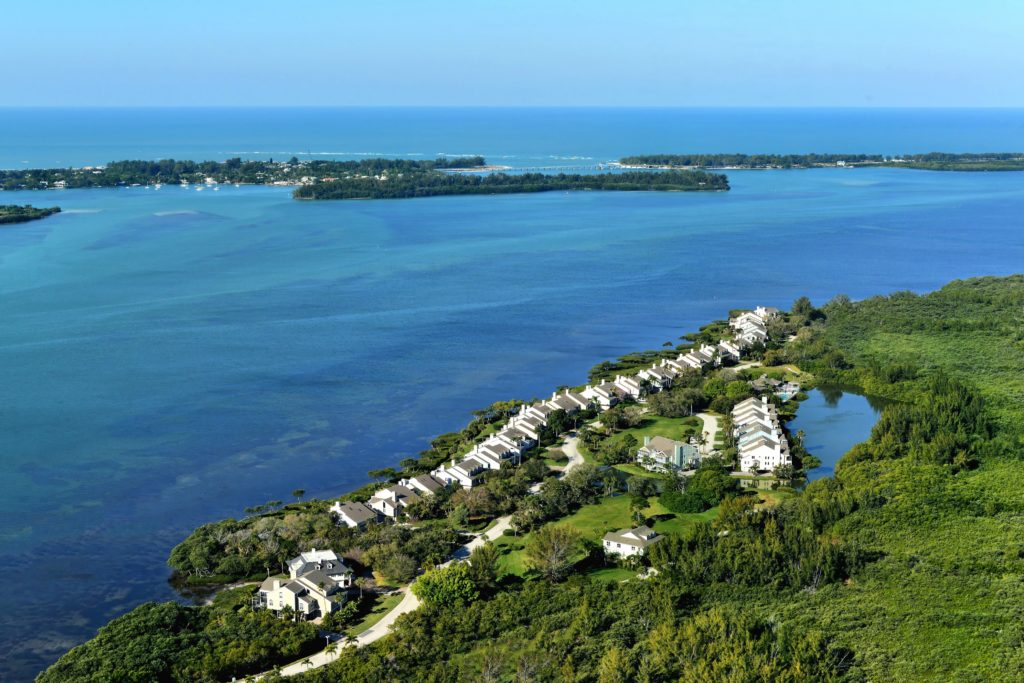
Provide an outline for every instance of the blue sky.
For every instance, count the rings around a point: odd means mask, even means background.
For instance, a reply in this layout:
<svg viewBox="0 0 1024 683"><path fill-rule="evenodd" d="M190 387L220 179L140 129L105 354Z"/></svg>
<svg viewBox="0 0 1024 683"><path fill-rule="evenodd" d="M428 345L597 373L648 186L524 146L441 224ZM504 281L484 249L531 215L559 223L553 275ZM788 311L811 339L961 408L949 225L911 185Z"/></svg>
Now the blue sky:
<svg viewBox="0 0 1024 683"><path fill-rule="evenodd" d="M1017 0L846 0L692 0L615 2L563 0L410 0L271 2L260 0L179 0L170 4L121 0L51 0L47 2L6 2L0 17L0 105L634 105L657 106L1024 106L1024 3Z"/></svg>

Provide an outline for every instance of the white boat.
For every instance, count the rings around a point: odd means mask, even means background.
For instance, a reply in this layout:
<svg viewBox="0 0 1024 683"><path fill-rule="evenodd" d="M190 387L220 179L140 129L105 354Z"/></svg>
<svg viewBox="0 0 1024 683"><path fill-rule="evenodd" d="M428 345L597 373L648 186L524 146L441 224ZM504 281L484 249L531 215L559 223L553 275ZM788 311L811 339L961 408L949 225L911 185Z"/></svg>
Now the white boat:
<svg viewBox="0 0 1024 683"><path fill-rule="evenodd" d="M204 188L202 186L198 186L195 188L197 192L199 192L203 191Z"/></svg>
<svg viewBox="0 0 1024 683"><path fill-rule="evenodd" d="M219 191L220 188L218 187L214 187L213 190L215 191Z"/></svg>

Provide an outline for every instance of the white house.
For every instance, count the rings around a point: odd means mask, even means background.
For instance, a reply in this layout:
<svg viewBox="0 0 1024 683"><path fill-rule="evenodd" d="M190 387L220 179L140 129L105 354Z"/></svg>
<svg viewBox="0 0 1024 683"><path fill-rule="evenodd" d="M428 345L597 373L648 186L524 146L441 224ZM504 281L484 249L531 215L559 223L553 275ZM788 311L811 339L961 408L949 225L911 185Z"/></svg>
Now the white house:
<svg viewBox="0 0 1024 683"><path fill-rule="evenodd" d="M741 347L735 341L729 340L721 340L717 347L720 357L727 358L737 361L741 360L742 351Z"/></svg>
<svg viewBox="0 0 1024 683"><path fill-rule="evenodd" d="M540 432L545 425L545 421L532 416L521 416L517 415L510 418L508 425L513 428L529 437L531 441L536 442L539 440Z"/></svg>
<svg viewBox="0 0 1024 683"><path fill-rule="evenodd" d="M480 483L483 474L488 468L484 462L473 456L469 456L460 461L453 460L451 465L446 468L440 468L431 473L436 479L448 483L453 483L468 489L472 488Z"/></svg>
<svg viewBox="0 0 1024 683"><path fill-rule="evenodd" d="M579 394L566 390L563 394L553 393L551 399L546 403L553 408L564 410L568 414L572 414L589 407L589 401Z"/></svg>
<svg viewBox="0 0 1024 683"><path fill-rule="evenodd" d="M634 399L640 399L642 390L641 380L634 376L625 376L617 375L613 383L619 390L628 395Z"/></svg>
<svg viewBox="0 0 1024 683"><path fill-rule="evenodd" d="M781 465L792 465L792 460L787 439L782 431L774 405L769 402L767 395L760 398L749 398L737 404L732 410L733 435L736 440L740 470L748 472L766 471L772 470Z"/></svg>
<svg viewBox="0 0 1024 683"><path fill-rule="evenodd" d="M445 487L445 484L428 474L425 474L414 477L401 479L398 484L418 492L422 495L432 495Z"/></svg>
<svg viewBox="0 0 1024 683"><path fill-rule="evenodd" d="M520 411L519 415L526 417L533 417L546 423L548 416L556 409L545 403L540 403L527 406L523 406Z"/></svg>
<svg viewBox="0 0 1024 683"><path fill-rule="evenodd" d="M674 378L679 374L667 366L654 364L649 368L643 370L638 373L638 377L647 380L657 390L662 390L670 388Z"/></svg>
<svg viewBox="0 0 1024 683"><path fill-rule="evenodd" d="M602 382L601 384L595 385L589 385L581 392L583 397L590 399L596 403L602 410L606 410L619 403L619 394L614 384L609 382Z"/></svg>
<svg viewBox="0 0 1024 683"><path fill-rule="evenodd" d="M400 512L411 504L420 500L421 496L415 491L403 485L399 484L376 491L368 502L368 507L388 517L397 518Z"/></svg>
<svg viewBox="0 0 1024 683"><path fill-rule="evenodd" d="M614 532L607 533L603 538L603 548L606 555L616 555L623 557L641 556L645 554L648 548L662 539L655 531L646 526L641 526L630 529L624 529Z"/></svg>
<svg viewBox="0 0 1024 683"><path fill-rule="evenodd" d="M746 472L769 471L783 465L792 465L792 459L786 442L783 437L777 441L762 436L744 444L738 451L741 469Z"/></svg>
<svg viewBox="0 0 1024 683"><path fill-rule="evenodd" d="M379 521L378 513L362 503L356 502L345 502L335 501L329 511L338 518L340 524L343 524L351 528L364 528L368 523Z"/></svg>

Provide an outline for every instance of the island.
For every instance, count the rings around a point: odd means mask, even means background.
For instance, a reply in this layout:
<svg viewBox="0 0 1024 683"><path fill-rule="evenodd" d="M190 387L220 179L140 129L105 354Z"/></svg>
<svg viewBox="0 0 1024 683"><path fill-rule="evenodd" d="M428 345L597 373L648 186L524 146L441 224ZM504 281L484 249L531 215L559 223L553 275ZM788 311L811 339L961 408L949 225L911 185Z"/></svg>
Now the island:
<svg viewBox="0 0 1024 683"><path fill-rule="evenodd" d="M818 307L802 296L785 312L766 305L733 312L665 346L595 365L587 382L540 399L498 401L479 410L463 431L437 436L421 454L368 473L376 482L327 500L276 500L253 506L242 517L204 524L174 548L168 560L179 586L219 586L208 604L148 603L114 620L39 676L39 681L146 680L229 680L261 673L307 683L376 680L776 680L809 681L924 680L1010 680L1020 668L1021 540L1021 378L1024 374L1019 312L1024 306L1024 275L957 281L926 295L901 292L855 301L841 295ZM814 465L803 434L787 429L808 387L828 384L887 399L874 428L837 463L834 476L803 482L800 471Z"/></svg>
<svg viewBox="0 0 1024 683"><path fill-rule="evenodd" d="M1015 171L1024 170L1024 153L934 153L895 156L860 154L722 154L654 154L623 157L618 163L624 168L643 169L735 169L739 170L756 169L798 169L802 168L875 166L942 171Z"/></svg>
<svg viewBox="0 0 1024 683"><path fill-rule="evenodd" d="M293 196L298 199L362 199L407 198L447 195L530 193L540 192L592 190L613 191L655 191L668 192L691 191L724 191L730 189L725 175L689 170L671 170L654 172L640 171L590 174L496 173L474 175L435 171L367 177L352 176L335 180L306 185L296 189Z"/></svg>
<svg viewBox="0 0 1024 683"><path fill-rule="evenodd" d="M469 157L439 158L433 161L398 159L368 159L356 161L299 160L294 157L287 161L245 161L235 158L224 161L120 161L97 167L0 171L0 188L8 190L151 186L158 188L168 185L211 187L227 184L295 186L294 195L296 199L373 199L421 197L445 195L527 193L550 191L600 190L607 191L722 191L730 189L725 175L690 170L642 171L587 174L506 173L506 167L488 165L482 156Z"/></svg>
<svg viewBox="0 0 1024 683"><path fill-rule="evenodd" d="M42 219L46 217L61 212L60 207L37 208L30 205L0 205L0 225L9 224L22 223Z"/></svg>

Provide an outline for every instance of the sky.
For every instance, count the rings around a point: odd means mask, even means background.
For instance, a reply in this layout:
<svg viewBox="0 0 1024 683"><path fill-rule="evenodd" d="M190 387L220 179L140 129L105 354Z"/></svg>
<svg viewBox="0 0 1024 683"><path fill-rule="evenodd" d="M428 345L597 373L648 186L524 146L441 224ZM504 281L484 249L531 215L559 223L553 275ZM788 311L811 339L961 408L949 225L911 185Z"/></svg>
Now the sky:
<svg viewBox="0 0 1024 683"><path fill-rule="evenodd" d="M179 0L171 4L132 0L49 0L45 2L4 1L0 16L0 106L478 105L483 106L813 106L1024 107L1024 3L1019 0L638 0L615 2L596 0L309 0L299 3L258 0Z"/></svg>

